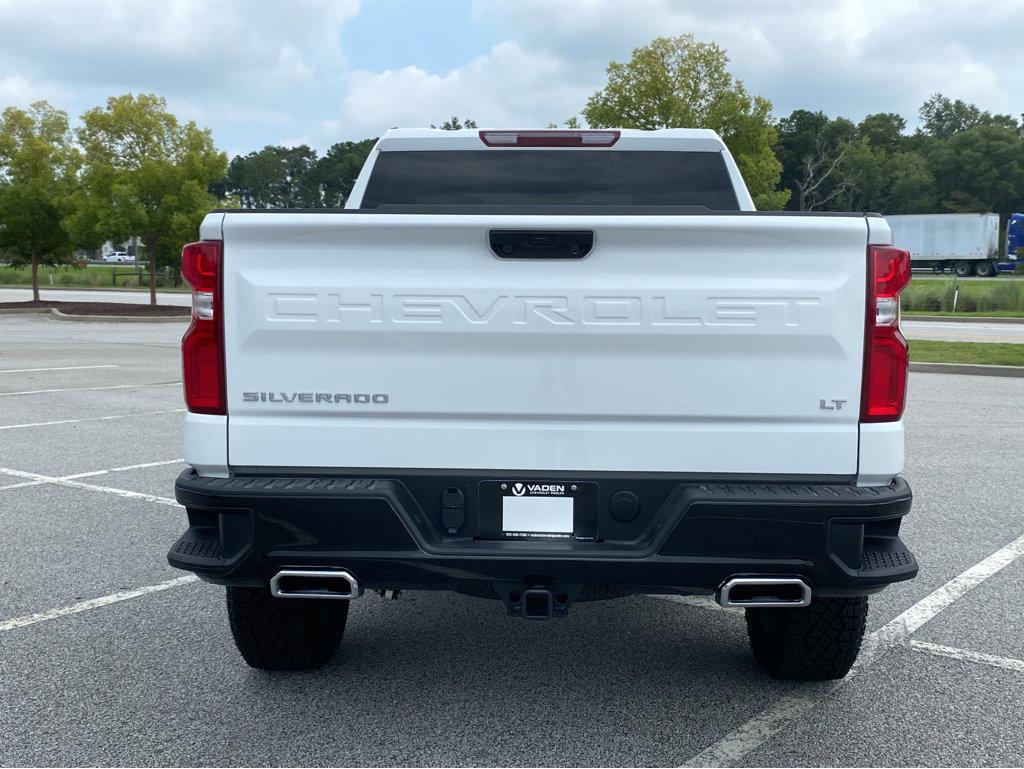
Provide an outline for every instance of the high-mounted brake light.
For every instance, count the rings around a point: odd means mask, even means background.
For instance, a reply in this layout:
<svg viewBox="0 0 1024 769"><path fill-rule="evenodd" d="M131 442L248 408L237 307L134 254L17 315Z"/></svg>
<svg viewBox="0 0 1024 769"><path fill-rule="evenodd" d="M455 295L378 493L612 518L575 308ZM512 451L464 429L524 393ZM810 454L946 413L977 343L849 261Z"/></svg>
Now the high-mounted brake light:
<svg viewBox="0 0 1024 769"><path fill-rule="evenodd" d="M868 246L868 285L861 418L862 422L899 421L904 408L908 367L908 346L900 330L899 293L911 281L910 258L907 251L889 246Z"/></svg>
<svg viewBox="0 0 1024 769"><path fill-rule="evenodd" d="M620 130L536 130L528 131L506 130L480 130L479 137L486 146L495 147L609 147L615 144L620 137Z"/></svg>
<svg viewBox="0 0 1024 769"><path fill-rule="evenodd" d="M222 242L210 240L187 244L182 250L182 275L192 288L192 321L182 340L183 376L185 398L188 409L193 412L226 415L226 394L223 340L222 293L221 272Z"/></svg>

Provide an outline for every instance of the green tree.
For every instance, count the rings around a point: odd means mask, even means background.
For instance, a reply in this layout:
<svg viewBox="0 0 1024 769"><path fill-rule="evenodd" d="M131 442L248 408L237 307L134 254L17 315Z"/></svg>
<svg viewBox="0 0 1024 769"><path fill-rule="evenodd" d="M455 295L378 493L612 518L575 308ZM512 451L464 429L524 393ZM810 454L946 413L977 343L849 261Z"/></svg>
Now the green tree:
<svg viewBox="0 0 1024 769"><path fill-rule="evenodd" d="M821 111L797 110L779 121L776 151L783 165L782 182L793 192L789 206L795 210L866 210L901 213L930 199L933 183L922 166L923 158L916 153L909 163L902 160L919 138L905 135L906 121L896 113L879 113L866 116L858 125L843 117L831 118ZM912 180L927 185L916 193L910 185ZM899 181L899 192L894 194L893 185Z"/></svg>
<svg viewBox="0 0 1024 769"><path fill-rule="evenodd" d="M182 245L195 236L203 217L216 202L209 186L225 176L226 155L216 150L209 130L200 129L194 122L181 123L167 108L165 100L152 94L126 95L108 98L106 106L85 112L77 135L85 156L81 188L75 198L75 212L66 220L80 242L141 236L149 267L150 301L156 305L156 273L159 265L174 263Z"/></svg>
<svg viewBox="0 0 1024 769"><path fill-rule="evenodd" d="M34 302L39 300L38 269L40 263L52 264L72 261L72 242L62 223L80 162L79 154L73 145L67 114L40 100L26 110L7 108L0 117L0 246L14 263L30 263Z"/></svg>
<svg viewBox="0 0 1024 769"><path fill-rule="evenodd" d="M906 129L906 120L897 113L877 113L866 116L857 126L857 133L868 145L891 153L900 151L903 147L907 138L904 133Z"/></svg>
<svg viewBox="0 0 1024 769"><path fill-rule="evenodd" d="M562 126L566 130L575 130L580 128L579 120L577 116L571 116L567 118ZM560 125L556 122L549 122L546 127L549 129L559 129Z"/></svg>
<svg viewBox="0 0 1024 769"><path fill-rule="evenodd" d="M848 194L855 180L850 154L857 137L857 130L853 123L843 118L831 119L822 112L797 110L779 121L776 150L782 164L782 182L792 192L791 207L797 210L818 210L831 208Z"/></svg>
<svg viewBox="0 0 1024 769"><path fill-rule="evenodd" d="M457 116L453 116L448 120L446 121L439 127L443 130L449 130L474 129L478 127L476 122L468 118L464 118L461 122ZM438 128L438 126L431 124L431 128Z"/></svg>
<svg viewBox="0 0 1024 769"><path fill-rule="evenodd" d="M935 143L930 149L928 159L931 171L935 178L939 208L952 212L994 211L1006 215L1024 207L1024 141L1018 132L1008 127L981 124L971 128L957 132L944 141Z"/></svg>
<svg viewBox="0 0 1024 769"><path fill-rule="evenodd" d="M313 208L322 206L321 194L314 171L318 163L316 151L304 144L296 147L268 146L244 156L235 156L229 165L223 188L228 195L238 195L241 206L245 208Z"/></svg>
<svg viewBox="0 0 1024 769"><path fill-rule="evenodd" d="M951 138L954 134L979 126L992 126L1020 132L1021 127L1017 120L1011 116L1002 114L992 114L962 100L952 100L937 92L924 102L918 113L922 122L921 130L928 135L940 139Z"/></svg>
<svg viewBox="0 0 1024 769"><path fill-rule="evenodd" d="M887 214L927 213L935 211L937 206L935 180L928 162L918 151L908 151L893 155L889 169L891 173L881 202L876 209Z"/></svg>
<svg viewBox="0 0 1024 769"><path fill-rule="evenodd" d="M920 173L923 158L910 149L914 140L906 134L906 120L896 113L877 113L866 116L856 127L855 136L845 158L845 172L849 179L848 190L838 198L836 207L848 210L877 211L888 213L915 213L915 206L931 206L933 182L929 175ZM922 186L916 190L908 185L912 179Z"/></svg>
<svg viewBox="0 0 1024 769"><path fill-rule="evenodd" d="M749 95L741 81L734 79L727 69L729 59L724 50L716 44L697 41L691 33L676 37L657 37L649 45L634 49L629 63L611 62L607 68L607 82L604 88L591 96L582 112L590 126L650 129L681 127L709 128L718 132L734 156L757 206L768 211L782 208L789 197L789 191L776 189L782 166L771 149L776 139L776 131L771 118L771 103L762 97Z"/></svg>
<svg viewBox="0 0 1024 769"><path fill-rule="evenodd" d="M981 119L981 111L975 105L966 103L958 99L953 101L941 94L936 93L924 102L918 112L922 123L921 130L927 135L941 139L947 138L958 132L978 125Z"/></svg>
<svg viewBox="0 0 1024 769"><path fill-rule="evenodd" d="M280 165L277 157L270 146L260 151L255 151L243 156L239 155L232 159L228 167L226 177L223 184L223 190L226 195L237 195L241 206L245 208L267 208L274 207L275 189L280 179Z"/></svg>
<svg viewBox="0 0 1024 769"><path fill-rule="evenodd" d="M329 207L343 207L364 164L377 139L368 139L357 142L346 141L333 144L318 162L314 173L322 195L323 205Z"/></svg>

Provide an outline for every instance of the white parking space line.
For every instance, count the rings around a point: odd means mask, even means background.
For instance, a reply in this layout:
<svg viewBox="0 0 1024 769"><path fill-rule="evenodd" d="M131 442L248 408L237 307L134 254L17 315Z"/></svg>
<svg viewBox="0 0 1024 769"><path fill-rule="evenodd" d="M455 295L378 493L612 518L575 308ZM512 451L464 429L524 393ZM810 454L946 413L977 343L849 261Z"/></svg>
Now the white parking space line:
<svg viewBox="0 0 1024 769"><path fill-rule="evenodd" d="M162 386L181 385L182 381L175 381L173 382L147 383L145 384L129 384L73 388L65 388L47 389L27 391L5 392L0 392L0 397L39 394L72 392L125 389Z"/></svg>
<svg viewBox="0 0 1024 769"><path fill-rule="evenodd" d="M7 485L0 486L0 491L11 489L14 489L40 485L47 481L37 480L35 481L30 481Z"/></svg>
<svg viewBox="0 0 1024 769"><path fill-rule="evenodd" d="M109 473L142 469L184 463L183 457L178 459L166 460L137 464L74 474L60 477L61 480L72 480L87 477L92 477Z"/></svg>
<svg viewBox="0 0 1024 769"><path fill-rule="evenodd" d="M828 684L805 685L784 697L685 762L683 766L725 767L738 765L743 758L812 710L818 707L837 690L872 666L894 647L907 641L913 633L972 589L1024 555L1024 534L954 578L866 637L857 662L846 678Z"/></svg>
<svg viewBox="0 0 1024 769"><path fill-rule="evenodd" d="M0 632L31 625L50 620L83 612L136 598L198 581L198 577L194 575L187 575L156 584L116 593L80 602L63 607L7 620L0 622Z"/></svg>
<svg viewBox="0 0 1024 769"><path fill-rule="evenodd" d="M727 608L719 605L711 596L697 595L675 595L668 594L664 595L654 595L650 597L686 605L701 609L710 610L724 611L736 614L742 613L742 609L731 607Z"/></svg>
<svg viewBox="0 0 1024 769"><path fill-rule="evenodd" d="M139 416L147 416L172 413L181 413L187 410L183 408L178 409L166 410L151 412L145 412L132 414L114 415L95 417L51 421L32 423L26 423L10 425L0 425L0 430L70 424L94 421L101 421L128 418Z"/></svg>
<svg viewBox="0 0 1024 769"><path fill-rule="evenodd" d="M24 373L75 370L97 369L118 368L119 364L103 364L99 365L68 366L60 367L32 368L23 369L0 370L0 374Z"/></svg>
<svg viewBox="0 0 1024 769"><path fill-rule="evenodd" d="M1024 673L1024 660L976 652L960 648L952 647L914 640L910 640L909 646L914 649L935 656L996 667Z"/></svg>
<svg viewBox="0 0 1024 769"><path fill-rule="evenodd" d="M886 651L893 646L906 640L923 625L958 600L969 591L1024 555L1024 534L940 587L882 627L875 631L866 639L869 652Z"/></svg>
<svg viewBox="0 0 1024 769"><path fill-rule="evenodd" d="M178 508L184 508L176 500L171 498L139 492L69 480L59 479L50 481L59 485L96 491L127 498L137 499Z"/></svg>
<svg viewBox="0 0 1024 769"><path fill-rule="evenodd" d="M166 497L111 487L96 485L74 480L70 477L49 476L17 470L9 468L0 467L0 473L40 483L49 483L68 487L84 489L106 493L127 498L133 498L178 508L182 507L176 500ZM172 460L167 463L181 461L179 460Z"/></svg>

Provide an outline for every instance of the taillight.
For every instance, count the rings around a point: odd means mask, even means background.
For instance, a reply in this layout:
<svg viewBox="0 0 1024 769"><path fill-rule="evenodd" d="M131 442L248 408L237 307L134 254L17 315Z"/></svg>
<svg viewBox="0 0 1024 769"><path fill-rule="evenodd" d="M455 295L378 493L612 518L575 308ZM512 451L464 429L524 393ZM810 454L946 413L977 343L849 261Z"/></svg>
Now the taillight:
<svg viewBox="0 0 1024 769"><path fill-rule="evenodd" d="M889 246L868 246L868 287L861 418L862 422L899 421L904 408L908 366L908 347L900 329L899 293L910 281L910 258L907 251Z"/></svg>
<svg viewBox="0 0 1024 769"><path fill-rule="evenodd" d="M524 147L609 147L615 144L621 136L619 130L539 130L527 131L505 130L481 130L478 135L485 145L493 147L507 146Z"/></svg>
<svg viewBox="0 0 1024 769"><path fill-rule="evenodd" d="M182 250L182 275L192 288L192 321L182 340L183 376L185 398L188 409L193 412L211 414L226 414L226 396L223 337L221 264L222 242L210 240L187 244Z"/></svg>

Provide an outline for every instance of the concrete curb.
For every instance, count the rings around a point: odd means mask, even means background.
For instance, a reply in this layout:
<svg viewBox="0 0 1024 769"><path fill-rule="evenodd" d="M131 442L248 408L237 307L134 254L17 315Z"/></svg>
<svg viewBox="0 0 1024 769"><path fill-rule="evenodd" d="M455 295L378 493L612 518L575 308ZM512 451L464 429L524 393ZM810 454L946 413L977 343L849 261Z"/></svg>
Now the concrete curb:
<svg viewBox="0 0 1024 769"><path fill-rule="evenodd" d="M30 313L49 313L49 308L0 308L0 315L10 315Z"/></svg>
<svg viewBox="0 0 1024 769"><path fill-rule="evenodd" d="M149 294L149 288L140 288L116 286L58 286L40 285L40 291L100 292ZM156 294L190 294L190 289L159 288ZM24 284L0 284L0 289L12 289L31 290L31 286Z"/></svg>
<svg viewBox="0 0 1024 769"><path fill-rule="evenodd" d="M903 314L901 319L911 321L942 322L965 323L999 323L1020 324L1024 323L1024 318L1004 317L974 317L921 315Z"/></svg>
<svg viewBox="0 0 1024 769"><path fill-rule="evenodd" d="M56 319L64 321L97 322L140 323L153 323L186 322L191 319L189 315L175 316L110 316L88 315L73 315L64 313L55 308L50 308L50 312Z"/></svg>
<svg viewBox="0 0 1024 769"><path fill-rule="evenodd" d="M1024 366L1013 366L974 364L911 362L909 368L911 372L924 373L971 375L978 376L988 376L1018 378L1024 378Z"/></svg>

